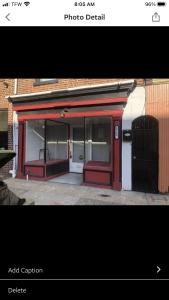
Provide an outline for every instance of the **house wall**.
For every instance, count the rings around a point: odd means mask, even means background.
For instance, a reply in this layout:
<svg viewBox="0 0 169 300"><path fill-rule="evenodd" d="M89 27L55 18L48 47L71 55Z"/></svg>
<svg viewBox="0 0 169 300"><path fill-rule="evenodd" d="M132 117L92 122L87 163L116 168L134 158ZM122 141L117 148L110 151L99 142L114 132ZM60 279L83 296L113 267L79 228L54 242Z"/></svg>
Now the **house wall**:
<svg viewBox="0 0 169 300"><path fill-rule="evenodd" d="M40 85L34 85L35 81L35 79L27 79L20 78L18 81L17 90L17 94L37 93L40 92L46 91L59 90L69 88L78 87L82 86L99 84L110 83L129 80L128 78L121 79L116 78L110 79L83 79L58 79L58 83L51 83ZM136 79L137 84L137 88L144 86L144 79ZM131 183L130 181L129 188L130 190ZM125 184L126 187L129 184ZM128 155L125 156L128 158Z"/></svg>
<svg viewBox="0 0 169 300"><path fill-rule="evenodd" d="M124 112L122 124L122 129L131 129L132 121L137 117L146 113L155 117L159 120L159 172L159 192L168 192L169 182L169 162L168 158L169 148L169 137L168 133L169 129L169 79L155 79L147 81L149 85L144 87L144 79L136 79L137 83L137 86L130 96ZM34 79L18 79L18 94L32 93L76 87L84 85L92 85L121 81L124 79L118 79L115 78L111 79L59 79L58 83L34 86ZM0 107L9 109L8 119L9 123L9 133L8 137L9 141L9 149L12 149L12 115L11 104L9 104L5 98L5 96L14 94L14 80L11 79L0 79ZM131 170L131 143L127 142L122 142L122 188L126 190L131 190L132 186L131 177L132 177ZM3 84L4 80L9 83L9 87L7 89ZM3 169L9 171L9 164ZM17 127L17 119L15 115L14 119ZM145 96L146 98L146 108L145 105ZM16 134L16 142L17 140L17 132ZM145 93L145 88L146 90L146 96ZM125 78L124 80L129 80ZM1 169L0 173L2 173Z"/></svg>
<svg viewBox="0 0 169 300"><path fill-rule="evenodd" d="M120 78L119 80L118 78L98 79L89 78L89 79L84 78L76 79L75 78L71 79L58 79L58 82L56 83L47 84L39 85L38 86L34 85L35 81L35 79L31 79L19 78L17 81L17 94L35 93L39 92L56 90L87 85L91 85L109 83L113 82L124 81ZM18 145L18 129L17 114L15 111L13 116L14 120L14 149L17 153ZM144 85L144 79L136 79L138 86ZM18 161L17 156L14 162L15 169L17 169L17 167ZM129 79L127 77L123 80L127 80ZM13 92L11 94L12 96L15 93ZM8 95L10 95L10 94L9 92Z"/></svg>
<svg viewBox="0 0 169 300"><path fill-rule="evenodd" d="M169 79L156 79L152 81L154 85L146 86L146 114L154 116L159 122L159 173L158 186L159 192L166 193L164 192L169 192Z"/></svg>
<svg viewBox="0 0 169 300"><path fill-rule="evenodd" d="M145 88L143 87L136 87L133 92L129 96L127 104L124 110L122 121L122 130L131 130L132 128L132 123L134 119L142 115L145 115ZM132 142L123 142L122 140L122 189L125 190L132 190Z"/></svg>
<svg viewBox="0 0 169 300"><path fill-rule="evenodd" d="M0 79L0 109L8 109L8 149L12 150L13 148L13 117L12 108L12 104L8 102L8 101L5 97L9 95L13 95L14 93L14 79L4 78L2 79ZM13 161L10 161L10 162L0 169L0 176L4 176L5 177L9 176L9 170L11 170L13 165ZM8 87L7 88L4 84L5 81L8 85Z"/></svg>
<svg viewBox="0 0 169 300"><path fill-rule="evenodd" d="M122 79L115 78L111 79L110 78L104 79L99 78L101 79L88 78L90 79L84 78L77 79L73 78L71 79L67 79L63 78L65 79L58 79L57 83L46 84L35 86L34 87L35 79L18 79L18 94L32 93L56 90L58 90L77 87L85 85L93 85L98 84L111 83L124 80L129 80L128 78ZM138 85L143 85L144 83L144 79L136 79Z"/></svg>

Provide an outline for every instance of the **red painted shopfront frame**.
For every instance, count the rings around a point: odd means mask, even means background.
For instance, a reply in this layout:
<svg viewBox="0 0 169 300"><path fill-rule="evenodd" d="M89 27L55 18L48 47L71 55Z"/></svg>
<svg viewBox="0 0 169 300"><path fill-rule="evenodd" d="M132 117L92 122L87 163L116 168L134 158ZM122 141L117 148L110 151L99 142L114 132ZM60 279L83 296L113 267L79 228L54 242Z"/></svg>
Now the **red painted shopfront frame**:
<svg viewBox="0 0 169 300"><path fill-rule="evenodd" d="M112 185L111 185L114 190L121 191L121 123L123 111L122 109L116 109L118 110L106 111L84 112L79 112L65 113L64 118L88 117L105 116L112 117L112 140L113 138L112 145L112 180ZM25 161L26 143L26 121L31 120L36 120L43 119L41 120L50 119L57 119L62 117L61 114L37 114L33 115L23 115L18 117L19 125L19 138L18 167L18 171L17 178L25 178L25 175L23 173ZM119 138L115 140L115 126L118 126L119 130ZM41 180L47 180L42 178L41 178Z"/></svg>

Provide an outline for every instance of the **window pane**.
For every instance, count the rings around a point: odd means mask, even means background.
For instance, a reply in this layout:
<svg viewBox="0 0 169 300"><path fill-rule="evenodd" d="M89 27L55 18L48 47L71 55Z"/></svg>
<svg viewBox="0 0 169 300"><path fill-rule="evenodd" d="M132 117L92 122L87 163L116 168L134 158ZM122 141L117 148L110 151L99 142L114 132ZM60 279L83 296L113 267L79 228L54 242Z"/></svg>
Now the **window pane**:
<svg viewBox="0 0 169 300"><path fill-rule="evenodd" d="M6 110L2 111L0 111L0 131L3 132L1 131L5 132L3 131L8 131L8 111Z"/></svg>
<svg viewBox="0 0 169 300"><path fill-rule="evenodd" d="M48 119L46 126L46 145L47 155L46 159L48 160L67 159L68 157L68 130L66 125L61 123L53 122L55 121L49 121Z"/></svg>
<svg viewBox="0 0 169 300"><path fill-rule="evenodd" d="M26 122L26 161L44 160L45 148L45 124L44 120L32 120Z"/></svg>
<svg viewBox="0 0 169 300"><path fill-rule="evenodd" d="M110 117L98 118L92 117L94 118L86 118L85 124L86 128L85 152L85 158L86 162L90 161L111 162L111 119Z"/></svg>
<svg viewBox="0 0 169 300"><path fill-rule="evenodd" d="M0 111L0 149L6 149L4 150L8 149L8 111L6 110L2 110L4 111Z"/></svg>
<svg viewBox="0 0 169 300"><path fill-rule="evenodd" d="M56 83L59 81L55 78L37 78L39 79L35 79L34 85L36 86L36 85L51 84Z"/></svg>
<svg viewBox="0 0 169 300"><path fill-rule="evenodd" d="M50 79L39 79L40 82L51 81L56 80L52 78Z"/></svg>

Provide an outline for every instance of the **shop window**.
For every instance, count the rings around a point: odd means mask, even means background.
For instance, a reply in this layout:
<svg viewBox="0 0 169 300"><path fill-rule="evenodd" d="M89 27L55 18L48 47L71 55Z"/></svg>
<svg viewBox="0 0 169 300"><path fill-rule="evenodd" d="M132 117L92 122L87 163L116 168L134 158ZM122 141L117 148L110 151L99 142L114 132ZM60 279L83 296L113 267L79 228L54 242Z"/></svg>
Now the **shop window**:
<svg viewBox="0 0 169 300"><path fill-rule="evenodd" d="M67 125L53 121L49 120L47 120L46 125L46 146L47 152L48 154L46 159L49 160L64 160L68 158L68 129Z"/></svg>
<svg viewBox="0 0 169 300"><path fill-rule="evenodd" d="M26 128L26 162L39 161L47 161L67 159L68 157L68 130L66 125L58 122L47 120L48 121L40 120L33 120L27 121Z"/></svg>
<svg viewBox="0 0 169 300"><path fill-rule="evenodd" d="M45 154L45 121L43 120L32 120L26 122L26 161L33 161L44 160Z"/></svg>
<svg viewBox="0 0 169 300"><path fill-rule="evenodd" d="M0 110L0 150L5 149L5 150L8 149L8 110L4 109L5 110Z"/></svg>
<svg viewBox="0 0 169 300"><path fill-rule="evenodd" d="M110 163L111 161L111 119L110 117L98 118L95 117L91 118L86 118L85 121L85 162L92 161L105 162Z"/></svg>
<svg viewBox="0 0 169 300"><path fill-rule="evenodd" d="M58 81L58 79L53 78L47 79L49 78L45 79L41 79L37 78L39 79L35 79L34 86L48 84L57 83Z"/></svg>

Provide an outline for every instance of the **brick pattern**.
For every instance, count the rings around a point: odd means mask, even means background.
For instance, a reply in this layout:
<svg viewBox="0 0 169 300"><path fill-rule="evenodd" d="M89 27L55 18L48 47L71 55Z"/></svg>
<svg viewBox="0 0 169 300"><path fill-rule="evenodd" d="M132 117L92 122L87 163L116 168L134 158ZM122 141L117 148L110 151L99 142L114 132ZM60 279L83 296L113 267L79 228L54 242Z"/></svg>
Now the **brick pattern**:
<svg viewBox="0 0 169 300"><path fill-rule="evenodd" d="M164 193L165 193L169 192L169 159L168 161L169 153L169 133L168 135L169 129L169 79L167 84L167 79L162 83L160 79L160 84L158 80L156 80L155 84L146 87L146 114L154 116L158 121L159 123L159 180L158 182L159 192Z"/></svg>
<svg viewBox="0 0 169 300"><path fill-rule="evenodd" d="M165 79L159 78L161 79L152 79L152 83L155 85L156 84L165 84L169 83L169 78L163 78Z"/></svg>
<svg viewBox="0 0 169 300"><path fill-rule="evenodd" d="M0 109L6 108L7 110L8 108L8 149L12 150L13 148L13 121L12 106L5 97L14 93L14 79L8 79L2 78L4 79L0 79ZM0 176L3 177L8 177L9 175L9 170L12 169L12 161L11 161L2 168L0 170Z"/></svg>
<svg viewBox="0 0 169 300"><path fill-rule="evenodd" d="M38 92L42 92L51 90L57 90L69 88L79 87L85 85L91 85L100 84L118 82L116 81L130 80L127 78L123 78L121 79L117 78L109 79L111 78L105 79L100 79L102 78L96 79L82 79L84 78L79 79L75 79L71 78L73 79L58 79L58 81L57 83L45 84L37 86L34 86L35 79L18 79L18 94L34 93ZM137 85L144 85L144 79L136 79Z"/></svg>
<svg viewBox="0 0 169 300"><path fill-rule="evenodd" d="M42 85L36 86L34 85L35 79L18 78L17 94L35 93L38 92L57 90L69 88L78 87L86 85L93 85L98 84L111 83L126 80L130 80L127 78L101 78L97 79L91 78L78 78L64 79L66 78L58 79L57 83L50 83ZM5 96L12 95L14 94L14 79L2 78L0 81L0 108L8 108L8 149L13 149L13 123L12 106L5 98ZM0 170L0 176L9 176L9 170L12 169L12 161L5 166ZM144 85L144 79L136 79L137 85Z"/></svg>

